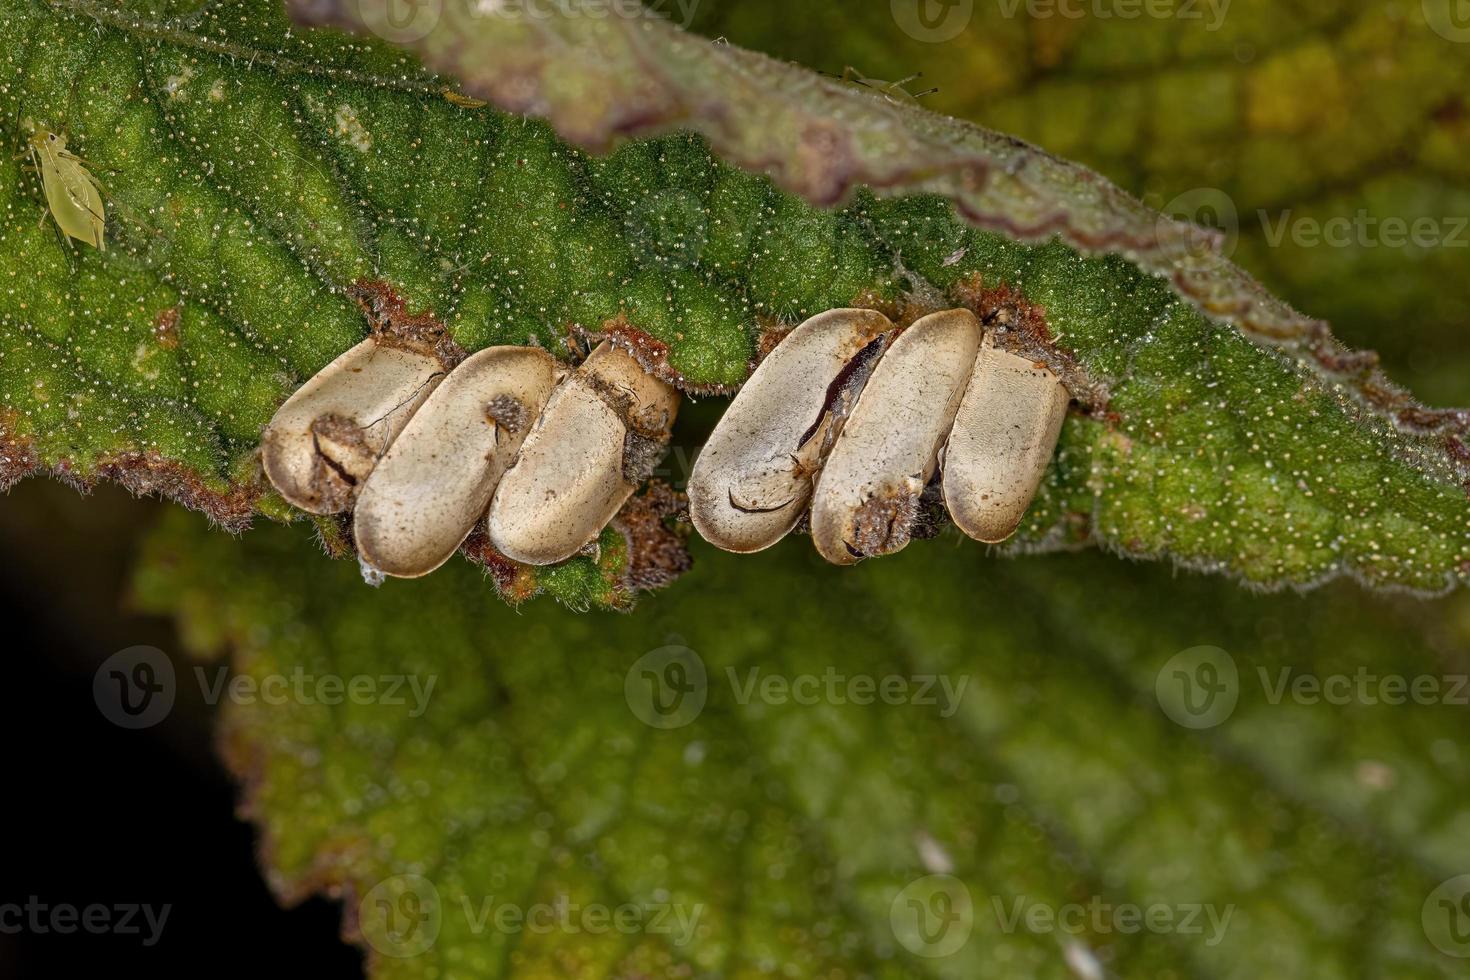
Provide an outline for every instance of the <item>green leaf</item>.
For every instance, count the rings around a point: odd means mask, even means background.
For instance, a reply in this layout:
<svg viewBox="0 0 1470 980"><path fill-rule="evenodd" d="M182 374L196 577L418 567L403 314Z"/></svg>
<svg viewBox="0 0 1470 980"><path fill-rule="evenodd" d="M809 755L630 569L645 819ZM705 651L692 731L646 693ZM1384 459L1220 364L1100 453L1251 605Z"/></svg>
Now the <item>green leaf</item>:
<svg viewBox="0 0 1470 980"><path fill-rule="evenodd" d="M166 7L0 0L0 32L25 41L5 52L0 108L18 144L29 123L63 131L109 193L111 250L75 250L46 227L38 179L0 161L0 393L0 483L43 468L83 483L109 477L183 501L234 527L283 507L265 494L253 453L260 429L288 392L373 327L430 322L466 349L533 341L559 351L568 332L618 330L657 341L653 366L691 390L721 390L742 381L761 332L831 307L865 302L902 315L940 304L1012 305L1039 326L1021 348L1054 364L1079 400L1046 487L1014 550L1050 550L1087 544L1231 573L1259 586L1310 585L1344 572L1371 584L1438 592L1470 576L1467 415L1422 409L1314 322L1267 295L1188 226L1156 215L1098 177L1009 139L647 20L465 18L456 4L418 46L433 66L459 75L451 86L389 48L327 31L291 32L269 2ZM543 115L572 143L612 155L589 156L534 119L466 106L458 88L515 112ZM618 138L652 126L698 129L621 143ZM618 592L604 576L589 592ZM312 16L347 16L321 3Z"/></svg>
<svg viewBox="0 0 1470 980"><path fill-rule="evenodd" d="M918 100L926 108L981 122L1096 169L1157 208L1171 202L1202 218L1208 206L1238 239L1233 258L1299 307L1329 319L1348 344L1377 348L1391 369L1433 405L1470 402L1470 356L1459 341L1470 316L1470 280L1462 274L1470 241L1466 184L1470 168L1470 58L1429 19L1450 6L1441 0L1402 6L1340 2L1294 5L1265 0L1170 2L1143 9L1125 4L994 2L950 4L941 30L927 33L899 15L919 4L847 4L809 0L772 19L759 3L700 3L694 9L693 30L836 74L853 65L874 86L923 72L895 95L938 88ZM1423 228L1418 243L1383 222ZM1412 329L1388 329L1409 314Z"/></svg>
<svg viewBox="0 0 1470 980"><path fill-rule="evenodd" d="M1127 6L1075 4L1082 16L1059 16L1051 4L953 3L940 35L912 30L899 5L845 5L812 0L771 19L755 4L699 4L693 29L834 73L855 65L865 83L895 98L936 87L918 101L927 108L977 120L1095 168L1153 205L1222 221L1235 260L1305 309L1329 318L1348 341L1377 348L1394 374L1408 380L1432 404L1465 404L1470 398L1470 359L1461 340L1470 312L1470 281L1463 274L1470 234L1466 229L1470 59L1431 22L1436 3L1396 7L1335 2L1297 7L1264 0L1163 4L1163 15L1129 16ZM1427 228L1429 246L1397 240L1383 222ZM904 79L919 71L924 76L892 91L881 79Z"/></svg>
<svg viewBox="0 0 1470 980"><path fill-rule="evenodd" d="M320 890L343 898L346 938L365 944L373 977L1003 976L1072 977L1068 964L1093 956L1112 975L1132 977L1459 977L1463 962L1432 944L1435 887L1470 866L1465 711L1449 687L1467 671L1470 613L1463 594L1428 605L1367 598L1342 585L1308 596L1256 597L1224 583L1084 555L1001 563L941 543L836 575L814 575L809 551L793 542L756 557L702 554L691 581L635 616L566 617L547 604L514 613L484 601L479 579L461 564L427 580L364 590L350 565L303 557L298 533L272 527L236 543L177 513L152 540L136 585L144 608L174 615L196 653L232 652L233 697L222 702L224 756L242 781L272 888L289 903ZM1218 646L1238 670L1233 711L1202 715L1204 728L1175 725L1157 691L1187 648ZM969 940L940 957L904 924L908 897L928 897L935 873L953 875L969 897ZM1373 677L1439 681L1434 704L1272 696L1283 668L1293 678ZM646 670L664 670L678 656L687 699L666 717L652 712ZM402 677L401 703L366 696L334 706L312 699L320 681L361 679L380 695ZM633 908L626 929L589 930L587 909ZM1172 926L1140 929L1119 908L1170 909ZM1066 915L1067 929L1032 925L1003 926L1015 913ZM513 911L539 909L543 928L517 925Z"/></svg>

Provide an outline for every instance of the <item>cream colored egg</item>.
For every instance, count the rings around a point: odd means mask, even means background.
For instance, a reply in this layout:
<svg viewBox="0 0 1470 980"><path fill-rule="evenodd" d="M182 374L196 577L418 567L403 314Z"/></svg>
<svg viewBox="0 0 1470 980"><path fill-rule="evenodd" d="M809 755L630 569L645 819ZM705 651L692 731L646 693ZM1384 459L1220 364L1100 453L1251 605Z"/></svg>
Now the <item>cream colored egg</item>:
<svg viewBox="0 0 1470 980"><path fill-rule="evenodd" d="M434 355L371 336L340 356L296 391L279 409L262 435L262 461L267 478L290 504L312 513L326 515L350 510L360 488L390 444L446 374L444 364Z"/></svg>
<svg viewBox="0 0 1470 980"><path fill-rule="evenodd" d="M937 468L940 449L947 437L982 341L982 326L969 310L955 309L925 316L906 329L894 342L871 375L826 462L814 491L810 521L813 540L821 556L840 566L898 551L908 544L922 493Z"/></svg>
<svg viewBox="0 0 1470 980"><path fill-rule="evenodd" d="M1020 524L1039 487L1054 452L1070 399L1067 389L1048 367L988 345L980 354L947 443L943 467L942 492L950 516L967 535L983 542L998 543L1010 537Z"/></svg>
<svg viewBox="0 0 1470 980"><path fill-rule="evenodd" d="M853 404L884 349L893 325L884 315L866 309L837 309L814 316L796 328L764 359L726 410L695 462L688 490L691 519L697 531L709 542L729 552L748 553L771 547L789 532L806 510L816 477Z"/></svg>
<svg viewBox="0 0 1470 980"><path fill-rule="evenodd" d="M646 373L628 353L604 342L553 391L542 414L495 493L487 519L491 544L504 555L527 564L544 565L565 561L593 542L639 484L649 476L665 452L680 400L676 389Z"/></svg>
<svg viewBox="0 0 1470 980"><path fill-rule="evenodd" d="M418 577L437 569L458 549L487 508L493 493L543 409L563 369L545 350L527 347L493 347L469 357L442 382L405 427L363 485L354 509L354 540L366 569L397 577Z"/></svg>

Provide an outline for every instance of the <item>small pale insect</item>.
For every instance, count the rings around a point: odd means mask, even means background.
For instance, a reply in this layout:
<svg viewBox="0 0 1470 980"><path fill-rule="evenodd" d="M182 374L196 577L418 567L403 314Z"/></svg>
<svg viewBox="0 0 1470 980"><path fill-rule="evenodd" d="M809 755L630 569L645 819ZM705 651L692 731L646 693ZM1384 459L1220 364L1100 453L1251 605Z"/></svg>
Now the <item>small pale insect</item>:
<svg viewBox="0 0 1470 980"><path fill-rule="evenodd" d="M813 496L811 526L813 541L821 555L833 564L846 565L870 557L894 553L907 546L920 515L921 496L937 468L940 450L948 435L982 341L982 326L970 310L956 309L927 315L909 326L885 353L863 390L819 477Z"/></svg>
<svg viewBox="0 0 1470 980"><path fill-rule="evenodd" d="M441 94L445 100L460 108L473 109L485 108L489 103L464 94L446 86L441 89Z"/></svg>
<svg viewBox="0 0 1470 980"><path fill-rule="evenodd" d="M911 104L919 104L920 99L940 92L936 86L916 92L909 92L906 86L923 78L923 72L915 73L893 82L866 76L850 65L845 67L841 75L828 75L842 81L876 91L890 102L905 102Z"/></svg>
<svg viewBox="0 0 1470 980"><path fill-rule="evenodd" d="M105 211L100 186L78 156L68 151L66 137L42 126L29 139L29 153L41 177L50 213L60 229L67 236L105 251Z"/></svg>
<svg viewBox="0 0 1470 980"><path fill-rule="evenodd" d="M445 375L445 365L432 353L375 337L369 337L343 354L303 385L280 407L262 436L262 464L267 477L288 502L311 513L324 515L344 512L354 504L360 488L390 445Z"/></svg>
<svg viewBox="0 0 1470 980"><path fill-rule="evenodd" d="M645 372L635 359L621 349L604 342L552 392L543 413L521 447L517 461L503 477L491 503L486 526L495 549L515 560L534 565L554 564L572 557L593 541L637 488L652 472L666 449L680 397L673 387Z"/></svg>

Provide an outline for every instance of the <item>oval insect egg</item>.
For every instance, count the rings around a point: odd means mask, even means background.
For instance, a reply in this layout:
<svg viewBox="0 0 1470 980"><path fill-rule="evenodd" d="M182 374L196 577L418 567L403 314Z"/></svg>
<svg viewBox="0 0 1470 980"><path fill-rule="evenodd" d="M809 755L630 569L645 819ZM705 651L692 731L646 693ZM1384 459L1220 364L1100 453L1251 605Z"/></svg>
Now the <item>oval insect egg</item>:
<svg viewBox="0 0 1470 980"><path fill-rule="evenodd" d="M688 489L691 521L705 539L728 552L751 553L770 547L792 530L806 510L817 474L894 326L883 314L863 309L838 309L816 315L792 330L757 367L725 412L695 461Z"/></svg>
<svg viewBox="0 0 1470 980"><path fill-rule="evenodd" d="M969 310L957 309L926 315L907 328L885 353L866 384L821 473L813 496L811 523L813 541L822 557L836 564L852 564L864 558L896 552L907 546L918 514L921 495L937 467L940 449L947 438L982 340L982 327Z"/></svg>
<svg viewBox="0 0 1470 980"><path fill-rule="evenodd" d="M366 573L377 572L398 577L417 577L435 570L453 555L485 512L494 491L543 408L562 370L552 356L539 348L495 347L480 351L459 365L433 392L392 443L363 486L354 511L353 537Z"/></svg>
<svg viewBox="0 0 1470 980"><path fill-rule="evenodd" d="M290 504L319 516L340 513L352 507L361 486L395 438L445 375L445 366L436 355L372 336L347 351L299 388L279 409L262 435L262 463L267 478Z"/></svg>
<svg viewBox="0 0 1470 980"><path fill-rule="evenodd" d="M945 450L942 492L948 512L964 533L987 544L1003 542L1016 531L1037 492L1055 449L1071 398L1065 386L1046 366L988 345L979 354Z"/></svg>
<svg viewBox="0 0 1470 980"><path fill-rule="evenodd" d="M675 388L647 373L626 351L604 342L554 389L541 416L521 447L517 460L503 478L492 499L486 526L493 546L508 557L532 565L553 564L571 558L595 539L641 482L649 476L666 449L680 399Z"/></svg>

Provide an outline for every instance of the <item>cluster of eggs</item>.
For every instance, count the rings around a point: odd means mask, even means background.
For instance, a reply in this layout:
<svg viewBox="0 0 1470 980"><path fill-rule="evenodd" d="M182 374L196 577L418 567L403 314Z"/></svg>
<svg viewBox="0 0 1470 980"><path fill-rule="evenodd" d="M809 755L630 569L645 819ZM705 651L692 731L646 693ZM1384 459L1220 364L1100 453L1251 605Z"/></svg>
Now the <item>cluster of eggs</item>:
<svg viewBox="0 0 1470 980"><path fill-rule="evenodd" d="M375 335L347 352L304 385L276 414L262 438L262 460L267 477L290 503L316 515L353 511L353 538L365 570L400 577L419 577L441 566L459 547L488 509L488 530L493 546L513 560L541 566L565 561L590 544L662 458L679 402L676 390L646 373L626 352L605 343L571 371L541 348L491 347L471 356L449 371L434 351Z"/></svg>
<svg viewBox="0 0 1470 980"><path fill-rule="evenodd" d="M353 538L365 568L376 574L415 578L442 566L484 517L490 545L511 559L536 566L560 563L587 548L659 462L668 443L680 396L616 345L604 343L572 370L538 347L492 347L449 367L433 348L377 334L348 351L305 384L277 412L261 439L265 475L290 504L321 516L353 511ZM724 550L747 553L770 547L795 528L809 511L812 537L822 556L839 565L899 550L909 542L923 495L938 481L945 505L962 530L981 541L998 542L1014 532L1034 495L1053 451L1069 399L1063 384L1045 367L997 348L975 316L964 308L934 313L901 330L879 312L840 308L810 318L780 342L738 393L696 460L688 489L690 516L700 535Z"/></svg>
<svg viewBox="0 0 1470 980"><path fill-rule="evenodd" d="M809 510L811 536L823 558L840 565L895 552L908 544L924 496L935 477L950 517L969 536L993 544L1015 532L1036 492L1055 447L1069 401L1065 385L1044 366L997 348L973 313L963 308L929 314L899 332L885 316L871 310L839 309L814 317L792 332L757 369L726 412L695 464L689 489L691 519L703 537L728 551L753 552L770 546L792 530Z"/></svg>

